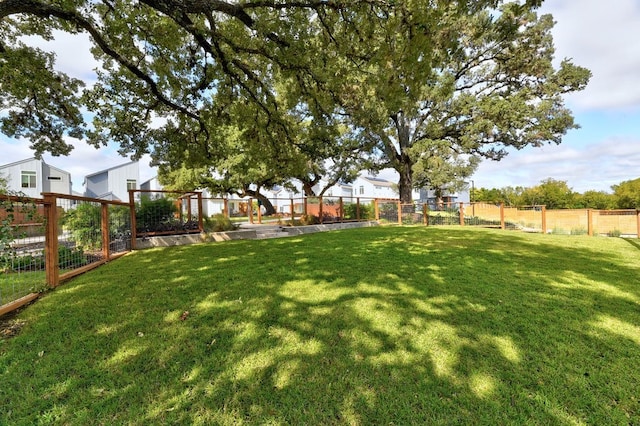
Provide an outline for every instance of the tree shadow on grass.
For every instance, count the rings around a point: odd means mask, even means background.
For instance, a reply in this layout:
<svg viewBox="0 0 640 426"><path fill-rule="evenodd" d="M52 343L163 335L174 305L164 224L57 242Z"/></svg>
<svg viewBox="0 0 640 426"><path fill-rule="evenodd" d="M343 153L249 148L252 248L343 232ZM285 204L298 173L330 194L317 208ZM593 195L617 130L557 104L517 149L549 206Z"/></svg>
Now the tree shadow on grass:
<svg viewBox="0 0 640 426"><path fill-rule="evenodd" d="M623 238L623 240L627 242L639 250L640 250L640 239Z"/></svg>
<svg viewBox="0 0 640 426"><path fill-rule="evenodd" d="M629 392L638 373L633 360L640 356L638 299L639 266L625 264L605 250L555 244L552 240L493 232L417 228L371 229L356 232L311 235L301 239L216 244L142 252L97 269L40 302L30 333L51 336L42 346L21 335L1 362L8 382L2 397L3 406L10 394L24 394L31 404L31 419L50 417L61 423L103 422L158 423L266 423L343 424L567 423L632 422L636 419L640 402ZM64 328L54 318L65 315ZM135 265L134 270L124 267L125 260Z"/></svg>

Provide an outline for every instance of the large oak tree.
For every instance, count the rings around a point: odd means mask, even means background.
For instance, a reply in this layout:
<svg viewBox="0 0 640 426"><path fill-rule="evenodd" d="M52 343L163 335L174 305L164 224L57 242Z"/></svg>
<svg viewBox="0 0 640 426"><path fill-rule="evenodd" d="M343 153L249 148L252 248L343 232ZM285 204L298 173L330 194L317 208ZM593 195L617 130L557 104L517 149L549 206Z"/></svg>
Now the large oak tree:
<svg viewBox="0 0 640 426"><path fill-rule="evenodd" d="M364 157L369 168L393 167L400 173L400 198L408 202L415 184L438 186L441 181L461 179L472 170L478 156L499 159L506 153L505 147L537 146L548 142L559 143L563 133L575 126L569 111L563 105L561 94L585 87L590 72L564 60L558 69L553 68L552 17L538 17L533 10L541 1L527 1L521 5L493 0L428 1L424 0L299 0L230 2L209 0L101 0L0 0L0 107L7 112L0 117L1 130L8 135L29 137L36 153L67 154L71 148L63 136L83 137L97 146L115 140L123 153L138 156L148 152L171 171L184 166L218 168L233 152L220 136L229 125L248 137L244 143L253 144L251 152L264 152L259 144L275 144L276 159L305 165L285 172L310 183L323 171L325 155L337 164L350 164L355 157ZM96 84L81 92L82 82L55 71L53 55L27 45L24 35L51 37L53 30L88 33L94 44L93 53L101 64ZM87 108L95 117L90 125L83 122L82 108Z"/></svg>
<svg viewBox="0 0 640 426"><path fill-rule="evenodd" d="M590 72L566 59L554 66L554 50L551 32L553 20L550 15L537 16L534 5L509 2L495 8L481 2L466 5L458 2L436 2L416 0L397 3L382 24L367 27L365 35L378 49L359 63L362 72L346 74L341 98L344 109L376 145L380 167L393 167L399 174L399 190L401 201L410 202L413 187L428 186L437 190L447 183L458 183L473 172L480 158L499 160L507 154L509 148L537 147L547 143L559 143L567 130L577 127L570 112L564 105L563 94L584 89L590 77Z"/></svg>

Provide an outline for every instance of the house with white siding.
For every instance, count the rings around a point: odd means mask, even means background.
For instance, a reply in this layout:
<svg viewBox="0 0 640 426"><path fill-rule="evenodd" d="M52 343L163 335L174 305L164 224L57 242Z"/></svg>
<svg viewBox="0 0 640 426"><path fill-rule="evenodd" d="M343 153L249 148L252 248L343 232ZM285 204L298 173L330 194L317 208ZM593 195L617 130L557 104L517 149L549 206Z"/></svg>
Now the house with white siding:
<svg viewBox="0 0 640 426"><path fill-rule="evenodd" d="M85 176L83 184L84 188L84 195L87 197L128 202L129 200L128 189L139 189L139 165L137 161L123 164L116 166Z"/></svg>
<svg viewBox="0 0 640 426"><path fill-rule="evenodd" d="M397 199L398 197L397 185L385 179L369 176L359 176L352 184L354 198L355 197L380 198Z"/></svg>
<svg viewBox="0 0 640 426"><path fill-rule="evenodd" d="M0 166L0 175L7 180L7 185L9 190L15 192L21 192L30 197L35 198L41 198L41 194L50 192L68 195L72 195L72 183L70 173L46 163L43 159L30 158L24 160Z"/></svg>
<svg viewBox="0 0 640 426"><path fill-rule="evenodd" d="M158 176L154 176L146 181L141 183L139 189L143 190L154 191L158 191L163 190L163 187L159 182Z"/></svg>

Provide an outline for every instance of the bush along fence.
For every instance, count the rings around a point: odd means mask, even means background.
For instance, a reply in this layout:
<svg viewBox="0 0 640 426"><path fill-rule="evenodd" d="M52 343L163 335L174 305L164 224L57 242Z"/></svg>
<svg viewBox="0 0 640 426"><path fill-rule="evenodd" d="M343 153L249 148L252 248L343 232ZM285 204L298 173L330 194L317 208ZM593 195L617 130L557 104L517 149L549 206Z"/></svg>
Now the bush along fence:
<svg viewBox="0 0 640 426"><path fill-rule="evenodd" d="M201 233L204 229L203 200L201 192L180 192L156 190L129 190L129 197L131 232L131 248L135 249L136 239L164 235L170 235L194 233Z"/></svg>

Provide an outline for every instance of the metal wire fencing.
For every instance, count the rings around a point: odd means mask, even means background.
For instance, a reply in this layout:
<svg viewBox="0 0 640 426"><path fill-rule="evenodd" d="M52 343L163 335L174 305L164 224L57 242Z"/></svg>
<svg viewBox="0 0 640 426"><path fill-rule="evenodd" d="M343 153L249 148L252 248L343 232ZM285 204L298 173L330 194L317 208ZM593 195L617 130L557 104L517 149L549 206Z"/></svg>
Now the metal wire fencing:
<svg viewBox="0 0 640 426"><path fill-rule="evenodd" d="M61 282L129 251L131 247L130 204L124 203L58 194L44 194L43 199L4 195L0 195L0 291L0 314L7 312L35 298L42 289L56 286Z"/></svg>
<svg viewBox="0 0 640 426"><path fill-rule="evenodd" d="M203 232L203 200L200 192L180 192L164 191L130 190L130 205L134 207L135 213L132 217L132 229L135 237L143 237L148 236Z"/></svg>
<svg viewBox="0 0 640 426"><path fill-rule="evenodd" d="M19 196L0 195L0 307L36 292L45 287L46 283L45 274L45 258L44 253L45 245L44 207L40 200Z"/></svg>

